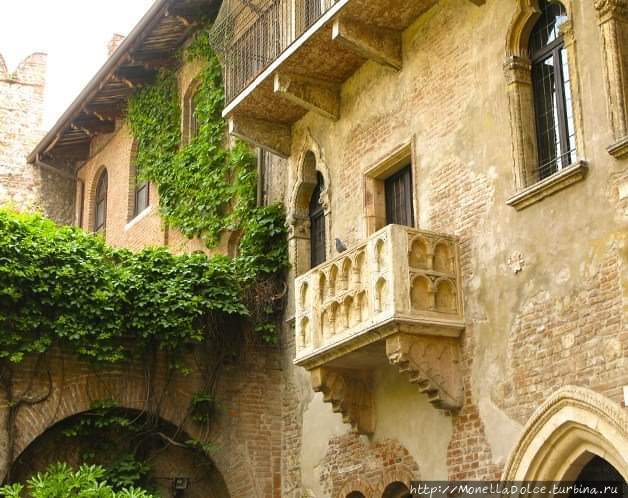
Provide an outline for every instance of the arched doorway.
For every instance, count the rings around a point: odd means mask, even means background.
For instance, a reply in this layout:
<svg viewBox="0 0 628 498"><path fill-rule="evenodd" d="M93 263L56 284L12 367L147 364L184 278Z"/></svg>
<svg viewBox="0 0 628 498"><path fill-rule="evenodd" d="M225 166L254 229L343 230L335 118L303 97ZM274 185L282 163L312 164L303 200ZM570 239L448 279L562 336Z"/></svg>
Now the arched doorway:
<svg viewBox="0 0 628 498"><path fill-rule="evenodd" d="M11 472L11 482L25 482L34 475L47 469L52 463L63 462L75 468L83 463L103 465L119 482L134 478L138 472L143 472L139 480L129 483L141 485L163 497L174 496L188 498L230 498L224 479L210 458L202 451L185 443L192 439L177 427L161 419L156 420L139 411L116 408L102 416L102 411L94 410L69 417L50 427L30 444L16 459ZM84 431L86 426L102 428L97 437L105 442L114 444L98 449L109 453L101 455L97 454L98 445L93 445L94 433ZM125 429L126 420L137 424L136 428L127 433ZM175 480L183 489L175 492ZM138 462L146 466L137 466Z"/></svg>
<svg viewBox="0 0 628 498"><path fill-rule="evenodd" d="M625 482L620 473L608 462L602 457L595 455L590 458L577 476L574 483L580 489L584 489L585 486L590 486L596 483L603 483L599 489L600 494L596 494L597 497L606 498L616 498L622 495L622 491L618 493L607 489L605 493L604 486L611 483L616 483L619 485ZM572 491L568 498L576 498L582 494Z"/></svg>
<svg viewBox="0 0 628 498"><path fill-rule="evenodd" d="M628 415L618 404L598 393L581 387L568 386L559 390L537 409L526 425L518 442L512 451L506 464L502 479L506 481L574 481L594 471L601 471L601 460L626 480L628 476Z"/></svg>

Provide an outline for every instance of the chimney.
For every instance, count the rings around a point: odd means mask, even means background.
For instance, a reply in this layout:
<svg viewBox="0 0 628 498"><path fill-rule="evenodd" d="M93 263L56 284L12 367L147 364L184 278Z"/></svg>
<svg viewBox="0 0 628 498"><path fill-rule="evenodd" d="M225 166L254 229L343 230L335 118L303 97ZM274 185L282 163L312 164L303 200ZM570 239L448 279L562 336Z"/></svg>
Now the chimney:
<svg viewBox="0 0 628 498"><path fill-rule="evenodd" d="M114 33L111 38L107 45L107 54L109 58L115 51L125 38L125 36L121 34L117 33Z"/></svg>

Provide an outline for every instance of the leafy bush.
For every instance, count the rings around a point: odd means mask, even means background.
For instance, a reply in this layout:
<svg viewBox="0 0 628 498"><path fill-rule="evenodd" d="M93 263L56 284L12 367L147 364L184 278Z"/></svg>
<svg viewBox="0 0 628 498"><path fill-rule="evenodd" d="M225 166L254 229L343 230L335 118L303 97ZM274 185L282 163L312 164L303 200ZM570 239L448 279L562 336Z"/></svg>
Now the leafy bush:
<svg viewBox="0 0 628 498"><path fill-rule="evenodd" d="M126 488L116 492L105 479L106 470L101 467L93 465L83 465L77 470L73 470L66 464L59 463L51 466L48 470L33 477L28 481L26 487L18 483L1 487L0 494L6 498L22 498L27 496L31 498L152 498L154 497L146 491L138 488ZM23 494L25 489L29 491L27 495Z"/></svg>

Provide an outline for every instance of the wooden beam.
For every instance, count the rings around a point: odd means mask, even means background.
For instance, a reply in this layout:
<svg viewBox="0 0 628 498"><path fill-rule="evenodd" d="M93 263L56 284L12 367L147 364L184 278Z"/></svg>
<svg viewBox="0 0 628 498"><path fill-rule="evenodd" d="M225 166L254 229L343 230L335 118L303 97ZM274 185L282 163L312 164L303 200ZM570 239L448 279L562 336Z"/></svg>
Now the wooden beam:
<svg viewBox="0 0 628 498"><path fill-rule="evenodd" d="M332 39L339 42L362 57L369 59L397 70L401 70L402 64L401 39L401 32L370 25L363 22L352 19L342 18L337 18L332 25Z"/></svg>
<svg viewBox="0 0 628 498"><path fill-rule="evenodd" d="M170 57L166 54L160 55L143 55L140 53L135 53L131 55L129 62L132 64L142 66L147 69L173 68L177 66L178 62L176 58Z"/></svg>
<svg viewBox="0 0 628 498"><path fill-rule="evenodd" d="M280 73L276 73L274 80L274 93L279 95L307 110L315 112L325 117L333 120L337 120L339 116L340 100L340 90L338 85L331 83L314 80L297 76Z"/></svg>
<svg viewBox="0 0 628 498"><path fill-rule="evenodd" d="M243 116L231 116L229 119L229 133L234 136L266 150L283 158L289 158L291 151L291 129L289 125L281 123L277 123Z"/></svg>
<svg viewBox="0 0 628 498"><path fill-rule="evenodd" d="M87 135L91 137L92 136L100 134L108 134L115 131L115 121L103 121L99 119L82 119L73 121L70 126L73 129L83 131Z"/></svg>
<svg viewBox="0 0 628 498"><path fill-rule="evenodd" d="M113 121L117 118L121 116L123 112L123 105L121 101L119 104L89 104L83 107L82 112L87 115L96 117L99 121Z"/></svg>
<svg viewBox="0 0 628 498"><path fill-rule="evenodd" d="M115 72L114 77L117 80L124 83L131 88L148 85L154 80L155 76L155 72L143 68L133 67L121 67Z"/></svg>

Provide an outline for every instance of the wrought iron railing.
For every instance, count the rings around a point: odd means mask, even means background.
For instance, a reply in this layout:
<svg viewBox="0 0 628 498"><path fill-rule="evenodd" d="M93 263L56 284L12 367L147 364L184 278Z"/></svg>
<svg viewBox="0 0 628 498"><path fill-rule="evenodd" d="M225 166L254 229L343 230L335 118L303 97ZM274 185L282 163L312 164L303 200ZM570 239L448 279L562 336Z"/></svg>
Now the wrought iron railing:
<svg viewBox="0 0 628 498"><path fill-rule="evenodd" d="M232 101L284 51L311 26L334 4L336 0L232 0L225 1L212 30L210 40L223 65L226 104Z"/></svg>

